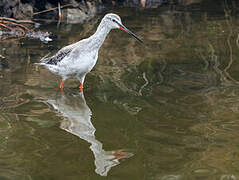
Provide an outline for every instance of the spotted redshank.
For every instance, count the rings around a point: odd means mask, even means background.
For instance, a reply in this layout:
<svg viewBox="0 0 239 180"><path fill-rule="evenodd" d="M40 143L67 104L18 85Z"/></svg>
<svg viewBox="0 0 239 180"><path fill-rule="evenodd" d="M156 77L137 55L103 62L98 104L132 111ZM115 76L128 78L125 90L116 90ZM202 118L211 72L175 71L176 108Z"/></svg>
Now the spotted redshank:
<svg viewBox="0 0 239 180"><path fill-rule="evenodd" d="M109 13L104 16L99 25L95 33L90 37L64 47L57 52L53 57L43 58L40 62L35 64L42 65L49 69L53 73L57 75L61 76L62 80L60 84L60 89L63 90L63 82L70 77L76 77L80 82L80 90L83 91L83 85L85 78L86 74L92 70L96 63L98 58L98 52L104 41L107 35L111 29L120 29L128 33L140 42L142 43L144 42L123 25L119 16L113 13Z"/></svg>

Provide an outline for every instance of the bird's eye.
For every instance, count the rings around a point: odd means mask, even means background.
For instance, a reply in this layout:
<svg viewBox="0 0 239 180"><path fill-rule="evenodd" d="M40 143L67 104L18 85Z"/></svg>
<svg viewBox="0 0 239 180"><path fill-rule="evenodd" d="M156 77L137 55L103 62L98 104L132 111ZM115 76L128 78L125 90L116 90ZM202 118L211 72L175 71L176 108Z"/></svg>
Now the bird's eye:
<svg viewBox="0 0 239 180"><path fill-rule="evenodd" d="M116 22L116 20L114 19L111 20L114 22Z"/></svg>

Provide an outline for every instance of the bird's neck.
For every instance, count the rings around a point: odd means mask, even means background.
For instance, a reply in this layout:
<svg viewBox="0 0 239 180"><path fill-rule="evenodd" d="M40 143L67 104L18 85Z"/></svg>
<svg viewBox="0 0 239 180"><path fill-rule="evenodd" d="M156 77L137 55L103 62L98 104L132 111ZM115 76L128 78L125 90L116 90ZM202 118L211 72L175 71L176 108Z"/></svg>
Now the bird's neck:
<svg viewBox="0 0 239 180"><path fill-rule="evenodd" d="M101 22L96 31L90 38L91 40L90 39L91 45L92 47L97 48L99 49L103 43L107 35L110 31L110 29L103 23L105 22Z"/></svg>

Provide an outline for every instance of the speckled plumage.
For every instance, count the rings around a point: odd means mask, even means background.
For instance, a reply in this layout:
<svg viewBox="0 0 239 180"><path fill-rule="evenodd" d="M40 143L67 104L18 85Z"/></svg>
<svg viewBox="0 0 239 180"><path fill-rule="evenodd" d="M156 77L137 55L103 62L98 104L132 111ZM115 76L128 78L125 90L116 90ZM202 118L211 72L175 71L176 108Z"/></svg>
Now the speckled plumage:
<svg viewBox="0 0 239 180"><path fill-rule="evenodd" d="M58 51L54 56L47 58L42 59L38 64L44 66L49 69L52 73L56 74L62 77L62 82L66 80L67 78L72 77L76 77L80 82L83 85L86 74L92 70L96 63L98 58L98 52L105 39L107 35L110 31L112 29L120 28L125 31L132 35L137 39L142 41L136 37L132 32L122 25L120 17L115 14L111 13L106 15L105 15L94 34L88 38L67 46Z"/></svg>
<svg viewBox="0 0 239 180"><path fill-rule="evenodd" d="M55 55L51 57L45 59L40 62L42 63L54 65L57 65L57 63L64 59L67 55L69 55L72 50L73 49L67 49L69 50L60 51Z"/></svg>

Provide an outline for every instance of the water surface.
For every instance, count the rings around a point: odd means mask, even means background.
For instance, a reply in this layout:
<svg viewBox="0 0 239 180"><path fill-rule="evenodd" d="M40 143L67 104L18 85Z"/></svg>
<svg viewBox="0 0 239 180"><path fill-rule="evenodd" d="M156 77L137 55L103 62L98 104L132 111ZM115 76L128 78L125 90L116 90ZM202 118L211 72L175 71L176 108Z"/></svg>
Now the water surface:
<svg viewBox="0 0 239 180"><path fill-rule="evenodd" d="M79 82L74 79L67 80L63 94L58 89L60 79L43 68L33 64L49 53L54 53L64 46L91 35L95 30L101 16L83 24L72 25L63 23L58 26L54 23L42 25L40 29L54 33L53 42L46 44L37 40L23 39L19 41L9 41L0 43L0 54L7 58L0 60L0 143L0 179L58 180L69 179L98 179L195 180L199 179L210 180L232 180L239 179L238 159L239 155L239 108L239 79L238 60L239 56L238 29L239 19L233 15L225 16L227 9L206 11L199 8L180 11L167 7L151 10L135 10L123 8L114 11L121 16L124 24L145 41L144 47L126 33L115 30L110 33L100 51L98 62L93 71L87 75L84 94L78 90Z"/></svg>

